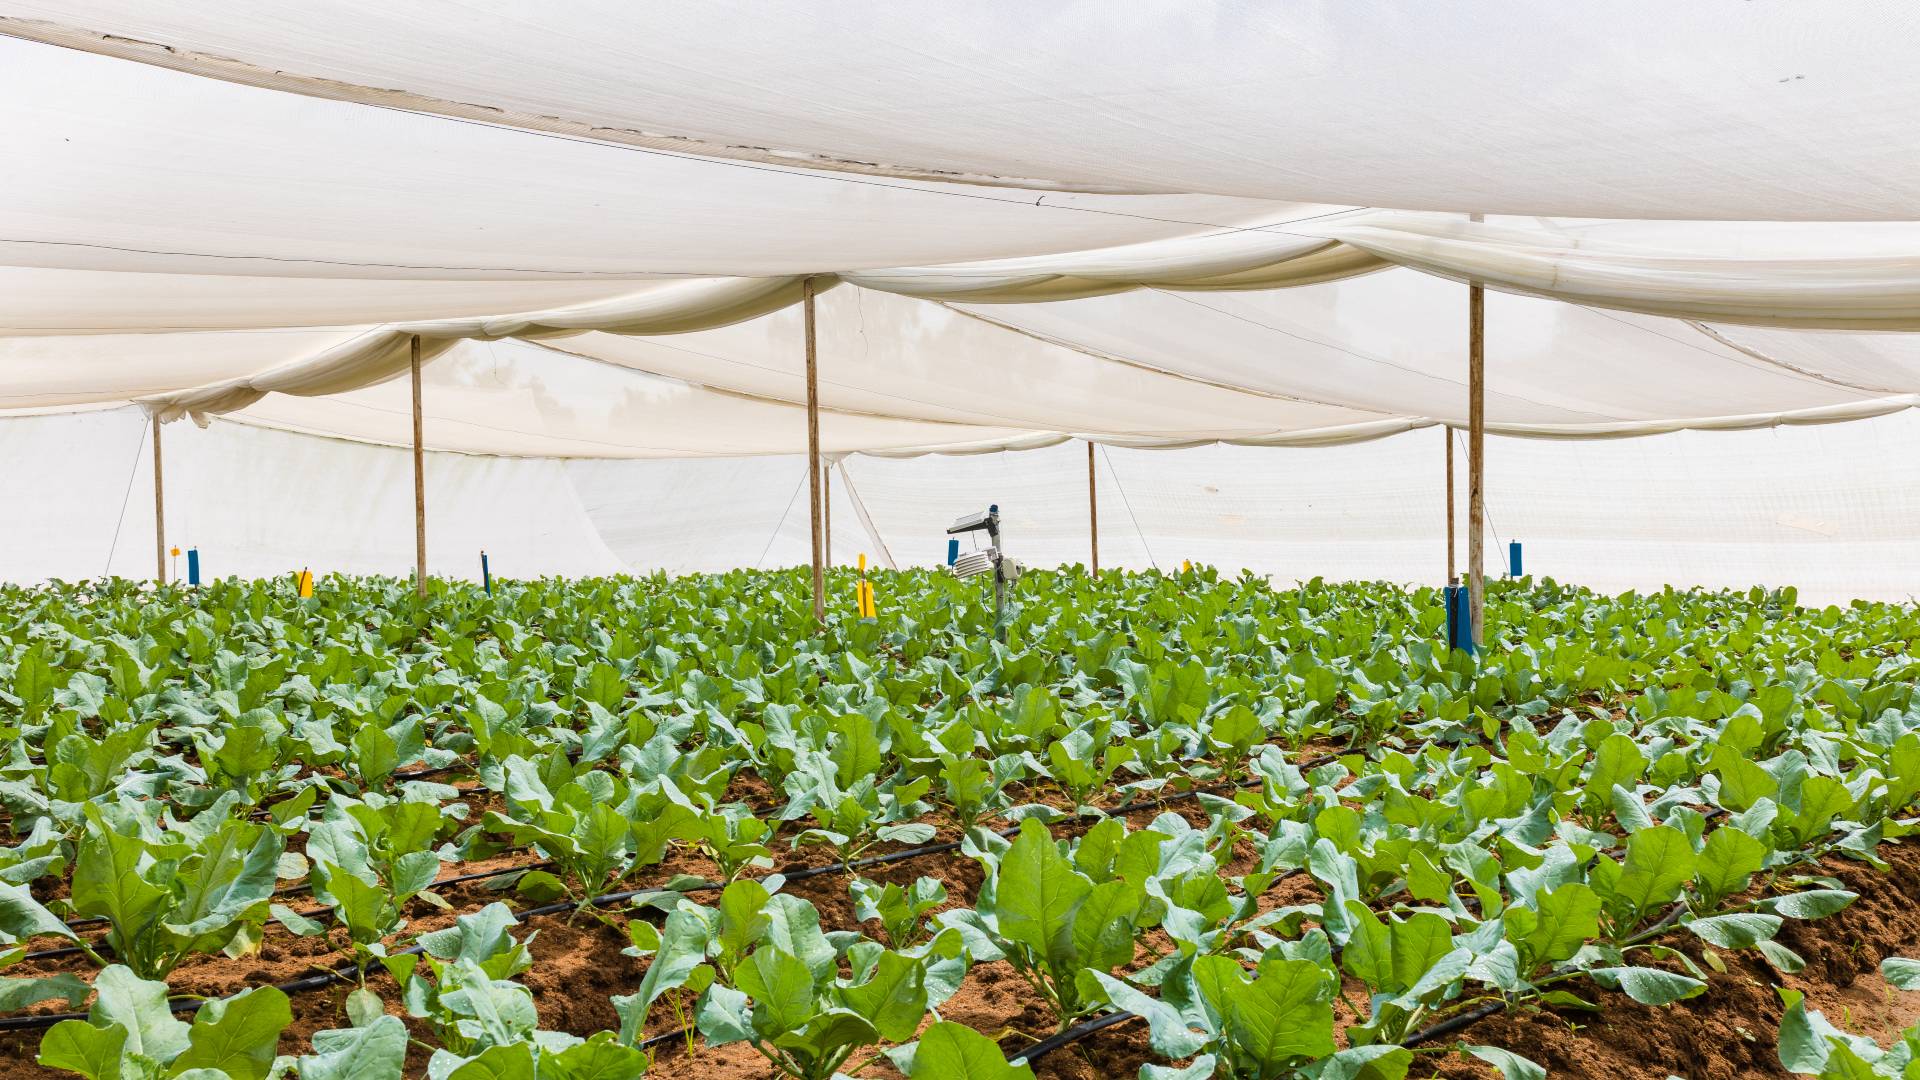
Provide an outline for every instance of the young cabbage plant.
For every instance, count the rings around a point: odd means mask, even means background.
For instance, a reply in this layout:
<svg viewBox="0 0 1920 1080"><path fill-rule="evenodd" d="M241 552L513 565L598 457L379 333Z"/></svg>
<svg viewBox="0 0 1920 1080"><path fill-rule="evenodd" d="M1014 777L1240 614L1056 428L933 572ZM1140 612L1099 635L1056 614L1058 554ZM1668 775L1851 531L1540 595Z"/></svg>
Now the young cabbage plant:
<svg viewBox="0 0 1920 1080"><path fill-rule="evenodd" d="M275 987L255 987L230 998L211 1000L197 1012L190 1024L171 1015L166 983L141 979L123 965L105 968L95 981L96 999L85 1020L64 1020L44 1034L36 1060L42 1067L74 1073L92 1080L215 1080L264 1080L273 1074L279 1038L293 1020L287 996Z"/></svg>
<svg viewBox="0 0 1920 1080"><path fill-rule="evenodd" d="M129 812L112 820L99 804L88 805L69 899L76 914L106 918L110 926L105 943L120 962L140 978L161 979L189 954L252 948L267 917L283 845L280 835L268 827L227 817L232 795L189 821L166 830Z"/></svg>
<svg viewBox="0 0 1920 1080"><path fill-rule="evenodd" d="M950 807L953 819L963 832L972 830L982 817L1005 809L1010 803L1003 790L1013 767L1019 764L1019 755L1011 756L1010 767L1003 770L998 761L990 762L965 754L946 753L941 756L940 778L944 797Z"/></svg>
<svg viewBox="0 0 1920 1080"><path fill-rule="evenodd" d="M920 944L928 929L924 916L948 900L947 888L937 879L923 875L906 888L891 882L882 883L856 877L850 884L856 918L863 922L878 920L881 924L887 941L894 949L904 949Z"/></svg>
<svg viewBox="0 0 1920 1080"><path fill-rule="evenodd" d="M1062 1030L1104 1003L1098 985L1088 980L1091 973L1107 973L1134 960L1137 936L1149 926L1144 880L1112 874L1115 859L1145 858L1158 867L1157 841L1165 836L1143 831L1126 838L1133 846L1119 845L1096 871L1102 880L1081 871L1036 819L1023 820L1018 837L1002 851L983 850L976 853L987 872L974 909L957 909L941 914L940 922L966 936L968 953L977 961L1006 959L1048 1005Z"/></svg>
<svg viewBox="0 0 1920 1080"><path fill-rule="evenodd" d="M636 993L613 999L622 1018L621 1043L630 1046L638 1042L653 1004L677 991L696 995L696 1024L711 1046L745 1041L780 1071L799 1080L827 1080L861 1048L910 1038L926 1014L956 991L968 965L960 934L942 934L919 948L893 952L852 932L822 933L817 912L805 899L770 893L758 880L737 880L723 891L717 909L682 900L658 933L642 922L631 924L635 945L628 954L653 957Z"/></svg>
<svg viewBox="0 0 1920 1080"><path fill-rule="evenodd" d="M1150 1046L1161 1056L1177 1059L1194 1058L1194 1067L1176 1075L1244 1080L1267 1080L1295 1074L1318 1075L1335 1056L1333 1004L1338 982L1331 971L1312 959L1286 957L1282 948L1268 950L1251 973L1232 957L1216 955L1183 958L1164 973L1158 998L1103 972L1090 977L1111 1003L1147 1018ZM1410 1051L1389 1043L1340 1051L1338 1076L1360 1076L1368 1063L1375 1064L1375 1075L1403 1075L1412 1058Z"/></svg>
<svg viewBox="0 0 1920 1080"><path fill-rule="evenodd" d="M789 779L789 786L810 779L814 785L808 802L815 825L794 836L793 848L814 844L831 845L842 863L851 863L876 843L921 844L933 839L935 827L913 821L933 808L921 798L932 786L929 776L910 780L898 773L878 783L870 776L862 776L843 789L833 776L803 764Z"/></svg>
<svg viewBox="0 0 1920 1080"><path fill-rule="evenodd" d="M766 845L773 835L773 824L742 806L732 805L716 808L691 823L692 839L698 850L713 860L720 871L722 881L730 882L750 867L770 868L773 864L771 849Z"/></svg>
<svg viewBox="0 0 1920 1080"><path fill-rule="evenodd" d="M365 802L335 795L319 820L310 827L306 849L308 857L386 883L398 901L417 895L443 909L446 903L429 891L441 868L440 856L432 849L436 838L449 821L436 804L395 800L371 793Z"/></svg>
<svg viewBox="0 0 1920 1080"><path fill-rule="evenodd" d="M490 810L481 822L484 830L509 834L516 842L532 845L578 883L582 903L610 891L638 867L660 862L670 841L698 836L704 815L664 779L647 790L609 772L589 769L564 777L540 775L542 767L529 759L514 757L504 763L505 795L512 809L511 818ZM557 767L571 772L561 757ZM550 788L549 778L562 780Z"/></svg>

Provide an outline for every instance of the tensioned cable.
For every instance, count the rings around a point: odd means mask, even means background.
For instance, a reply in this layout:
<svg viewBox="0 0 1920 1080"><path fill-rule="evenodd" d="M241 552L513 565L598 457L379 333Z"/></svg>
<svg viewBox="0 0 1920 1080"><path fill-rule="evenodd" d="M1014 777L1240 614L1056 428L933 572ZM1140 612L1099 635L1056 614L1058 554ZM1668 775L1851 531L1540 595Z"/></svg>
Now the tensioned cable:
<svg viewBox="0 0 1920 1080"><path fill-rule="evenodd" d="M1150 566L1157 570L1158 566L1145 535L1131 506L1130 500L1111 461L1107 448L1104 444L1100 444L1101 457L1106 463L1115 487L1119 492L1122 500L1150 562Z"/></svg>
<svg viewBox="0 0 1920 1080"><path fill-rule="evenodd" d="M879 558L887 569L896 570L897 566L884 539L877 529L862 498L856 488L846 464L846 457L844 454L834 463L843 478L845 492L849 496L857 517L872 540L877 545Z"/></svg>
<svg viewBox="0 0 1920 1080"><path fill-rule="evenodd" d="M140 439L136 445L120 512L116 519L113 537L102 574L103 578L110 576L112 560L117 551L117 544L129 503L131 490L138 473L138 467L141 460L147 435L153 424L158 422L150 415L140 430Z"/></svg>
<svg viewBox="0 0 1920 1080"><path fill-rule="evenodd" d="M804 467L800 479L796 484L791 494L788 502L783 509L782 514L776 522L765 547L755 563L754 568L759 569L773 546L799 492L808 479L808 470Z"/></svg>
<svg viewBox="0 0 1920 1080"><path fill-rule="evenodd" d="M1484 476L1482 478L1483 489L1482 502L1482 513L1486 521L1489 531L1493 533L1496 549L1502 544L1501 534L1492 520L1488 501L1485 496ZM1449 427L1459 447L1461 455L1471 461L1462 433L1459 429ZM1471 478L1469 478L1469 494L1470 490Z"/></svg>

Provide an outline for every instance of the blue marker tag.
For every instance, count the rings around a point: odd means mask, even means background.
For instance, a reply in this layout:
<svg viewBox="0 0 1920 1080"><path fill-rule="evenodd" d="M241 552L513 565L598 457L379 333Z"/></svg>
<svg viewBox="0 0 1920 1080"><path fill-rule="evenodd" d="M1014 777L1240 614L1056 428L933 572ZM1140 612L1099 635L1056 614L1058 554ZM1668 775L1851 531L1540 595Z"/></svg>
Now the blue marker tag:
<svg viewBox="0 0 1920 1080"><path fill-rule="evenodd" d="M956 563L959 552L959 542L957 538L949 538L947 550L947 565L952 566Z"/></svg>
<svg viewBox="0 0 1920 1080"><path fill-rule="evenodd" d="M1510 577L1518 578L1523 576L1522 561L1522 547L1520 542L1516 540L1509 543Z"/></svg>
<svg viewBox="0 0 1920 1080"><path fill-rule="evenodd" d="M1473 641L1470 603L1466 585L1448 585L1445 590L1446 622L1449 648L1475 653L1476 649Z"/></svg>
<svg viewBox="0 0 1920 1080"><path fill-rule="evenodd" d="M197 548L189 548L187 553L188 567L188 584L197 586L201 583L199 554Z"/></svg>

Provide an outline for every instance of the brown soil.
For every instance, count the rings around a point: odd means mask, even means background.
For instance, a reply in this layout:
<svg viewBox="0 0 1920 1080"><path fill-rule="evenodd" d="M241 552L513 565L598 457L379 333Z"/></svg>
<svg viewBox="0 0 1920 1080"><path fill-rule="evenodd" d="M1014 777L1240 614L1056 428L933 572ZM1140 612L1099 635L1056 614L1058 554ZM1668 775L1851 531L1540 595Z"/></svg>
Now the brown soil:
<svg viewBox="0 0 1920 1080"><path fill-rule="evenodd" d="M1823 868L1861 896L1852 906L1828 918L1806 922L1789 920L1778 939L1806 959L1807 967L1795 976L1780 976L1753 952L1721 953L1728 972L1710 973L1709 990L1702 996L1665 1007L1645 1006L1590 985L1580 992L1603 1007L1600 1013L1559 1010L1495 1016L1468 1028L1459 1041L1502 1046L1531 1058L1556 1076L1659 1080L1675 1075L1694 1080L1792 1077L1778 1062L1777 1033L1784 1010L1775 985L1805 992L1808 1005L1850 1030L1890 1045L1904 1027L1920 1019L1920 992L1894 991L1876 972L1884 957L1920 952L1920 911L1910 901L1920 887L1920 845L1893 842L1881 849L1893 870L1884 874L1858 862L1829 859ZM1499 1074L1479 1062L1451 1053L1410 1075L1446 1077L1450 1080L1492 1080ZM1666 943L1698 955L1698 940L1679 933Z"/></svg>

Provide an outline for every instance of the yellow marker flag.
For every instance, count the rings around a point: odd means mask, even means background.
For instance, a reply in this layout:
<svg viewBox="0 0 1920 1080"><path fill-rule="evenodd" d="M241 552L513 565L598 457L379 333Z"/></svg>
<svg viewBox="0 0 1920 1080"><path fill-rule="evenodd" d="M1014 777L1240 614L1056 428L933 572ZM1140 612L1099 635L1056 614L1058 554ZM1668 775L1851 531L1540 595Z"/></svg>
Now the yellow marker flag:
<svg viewBox="0 0 1920 1080"><path fill-rule="evenodd" d="M864 610L863 615L867 618L877 618L877 614L874 601L873 587L871 582L862 582L862 593Z"/></svg>
<svg viewBox="0 0 1920 1080"><path fill-rule="evenodd" d="M1192 569L1192 565L1190 560L1183 560L1182 569L1182 573L1189 573Z"/></svg>
<svg viewBox="0 0 1920 1080"><path fill-rule="evenodd" d="M309 569L303 569L298 573L296 581L298 597L303 598L312 598L314 586L313 577Z"/></svg>

